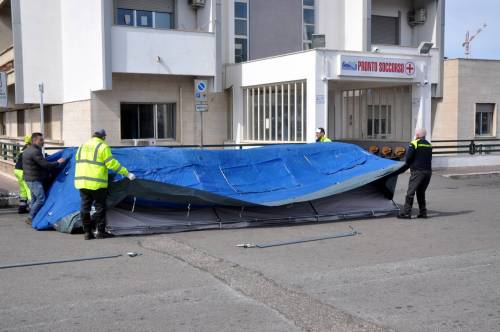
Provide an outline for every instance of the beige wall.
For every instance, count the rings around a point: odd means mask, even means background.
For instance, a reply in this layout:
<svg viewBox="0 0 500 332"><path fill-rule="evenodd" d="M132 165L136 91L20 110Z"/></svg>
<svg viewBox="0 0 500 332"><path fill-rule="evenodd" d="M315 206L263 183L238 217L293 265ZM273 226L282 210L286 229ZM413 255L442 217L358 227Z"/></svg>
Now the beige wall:
<svg viewBox="0 0 500 332"><path fill-rule="evenodd" d="M457 139L458 131L458 97L459 74L459 62L454 60L449 60L444 62L443 94L443 98L435 102L434 108L432 134L434 140Z"/></svg>
<svg viewBox="0 0 500 332"><path fill-rule="evenodd" d="M5 112L6 137L10 138L23 138L20 136L30 135L34 132L40 132L40 108L24 109L24 123L19 126L18 123L18 112L23 110ZM62 116L61 112L62 106L57 105L55 106L49 106L52 110L52 121L46 124L46 130L48 141L61 141ZM18 131L19 127L24 127L24 133Z"/></svg>
<svg viewBox="0 0 500 332"><path fill-rule="evenodd" d="M11 12L10 14L11 9L10 5L0 7L0 52L4 51L5 49L13 44L12 26L11 17Z"/></svg>
<svg viewBox="0 0 500 332"><path fill-rule="evenodd" d="M51 116L52 116L50 125L51 137L52 140L62 141L62 134L63 116L62 111L63 113L63 105L55 105L51 107L52 109Z"/></svg>
<svg viewBox="0 0 500 332"><path fill-rule="evenodd" d="M16 137L18 136L17 129L17 113L15 112L7 112L5 113L6 127L6 135L10 137Z"/></svg>
<svg viewBox="0 0 500 332"><path fill-rule="evenodd" d="M496 104L493 133L495 137L500 138L499 126L498 107L500 103L500 61L484 60L473 60L456 59L445 61L444 70L444 81L443 83L444 91L443 99L438 102L435 113L433 125L433 140L446 139L471 139L475 137L475 121L476 103L492 103Z"/></svg>
<svg viewBox="0 0 500 332"><path fill-rule="evenodd" d="M113 90L96 92L92 93L92 99L52 106L52 116L49 130L51 134L49 142L54 144L61 143L65 146L77 146L89 139L95 130L103 128L108 132L108 141L113 145L133 145L132 140L121 140L120 123L120 103L124 102L143 103L176 103L176 140L157 140L156 144L162 145L175 144L192 145L201 143L201 127L200 114L194 111L194 78L190 77L155 75L138 75L116 74L113 77ZM227 123L228 105L226 93L209 94L209 112L204 113L204 144L223 144L227 139ZM26 109L24 127L25 134L40 131L40 108ZM16 111L5 113L6 136L10 138L19 137Z"/></svg>
<svg viewBox="0 0 500 332"><path fill-rule="evenodd" d="M475 121L476 103L493 103L497 105L494 117L496 123L498 120L498 106L500 102L500 61L465 60L460 62L460 67L459 72L460 76L458 112L458 139L467 139L475 136ZM497 129L499 124L496 124L493 129L494 136L500 137Z"/></svg>
<svg viewBox="0 0 500 332"><path fill-rule="evenodd" d="M62 106L63 110L62 115L62 137L65 146L77 146L83 143L90 138L92 132L91 129L91 101L89 100L67 103Z"/></svg>
<svg viewBox="0 0 500 332"><path fill-rule="evenodd" d="M92 93L92 130L103 128L107 130L109 144L116 145L129 145L134 143L130 140L122 140L120 129L120 103L124 102L141 103L177 103L176 126L176 140L157 140L155 144L181 144L188 145L200 143L200 115L194 111L194 83L192 77L155 75L113 74L113 90L96 92ZM227 99L224 93L219 94L213 94L209 96L209 112L204 114L204 144L221 144L227 139Z"/></svg>

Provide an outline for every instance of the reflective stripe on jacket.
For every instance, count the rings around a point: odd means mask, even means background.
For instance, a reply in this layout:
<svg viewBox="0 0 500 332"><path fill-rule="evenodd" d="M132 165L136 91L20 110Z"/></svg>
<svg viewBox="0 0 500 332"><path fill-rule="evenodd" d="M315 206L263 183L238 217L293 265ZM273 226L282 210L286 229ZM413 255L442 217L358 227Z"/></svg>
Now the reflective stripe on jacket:
<svg viewBox="0 0 500 332"><path fill-rule="evenodd" d="M410 144L416 149L420 147L428 148L432 148L432 146L428 141L420 139L412 140Z"/></svg>
<svg viewBox="0 0 500 332"><path fill-rule="evenodd" d="M122 175L128 175L128 170L122 166L112 155L110 147L101 138L94 137L81 146L79 148L76 155L75 182L75 187L78 189L84 189L95 190L108 187L108 169Z"/></svg>
<svg viewBox="0 0 500 332"><path fill-rule="evenodd" d="M432 146L427 140L423 139L412 140L407 151L406 156L406 165L412 170L432 170Z"/></svg>

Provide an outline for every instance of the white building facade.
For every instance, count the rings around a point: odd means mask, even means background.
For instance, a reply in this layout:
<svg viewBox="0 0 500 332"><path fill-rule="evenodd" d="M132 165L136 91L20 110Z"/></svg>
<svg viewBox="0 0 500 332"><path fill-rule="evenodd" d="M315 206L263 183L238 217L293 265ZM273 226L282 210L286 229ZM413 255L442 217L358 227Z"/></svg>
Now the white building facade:
<svg viewBox="0 0 500 332"><path fill-rule="evenodd" d="M0 112L0 134L3 140L15 140L40 128L39 85L43 83L45 108L44 127L51 144L69 146L81 144L95 129L106 128L112 145L151 144L200 144L202 131L205 144L260 142L313 142L315 127L324 127L332 138L360 142L378 141L405 142L411 138L416 127L426 127L431 134L431 117L432 99L441 97L444 0L120 0L0 0L0 70L7 73L9 105ZM195 110L194 79L206 79L209 83L209 110L202 117ZM420 54L421 42L433 43L429 54ZM313 34L317 40L324 36L324 45L313 45Z"/></svg>
<svg viewBox="0 0 500 332"><path fill-rule="evenodd" d="M188 0L46 0L2 0L0 3L3 21L1 35L11 34L0 47L9 51L10 58L0 63L0 71L9 61L9 105L0 118L3 137L14 140L40 129L40 96L39 85L43 83L45 108L45 132L52 144L74 146L83 143L97 128L106 128L109 141L114 145L149 144L199 144L200 119L194 111L194 79L207 79L213 87L217 61L216 44L215 1L206 1L203 6L193 7ZM211 112L205 116L208 131L206 140L220 142L227 140L227 98L221 90L212 89L210 100Z"/></svg>
<svg viewBox="0 0 500 332"><path fill-rule="evenodd" d="M276 30L280 31L281 16L295 17L302 27L299 43L288 42L287 54L267 53L265 58L258 58L262 42L251 39L266 39L267 44L275 44L271 48L286 49L283 40L274 40L273 23L268 23L260 17L261 11L252 10L252 3L260 0L238 1L249 5L248 20L250 33L246 39L248 46L245 62L227 66L226 87L232 89L233 135L235 142L314 142L316 127L324 127L330 137L339 140L353 141L364 146L377 142L398 145L411 139L417 126L427 128L429 139L432 135L431 127L432 99L441 97L444 1L437 0L407 1L375 0L311 0L289 1L288 9L283 9L282 13L275 11L273 20ZM261 30L270 29L267 34L251 34L254 23ZM312 45L313 34L325 41L320 45ZM289 8L293 2L298 9L298 16ZM426 50L422 43L432 47Z"/></svg>

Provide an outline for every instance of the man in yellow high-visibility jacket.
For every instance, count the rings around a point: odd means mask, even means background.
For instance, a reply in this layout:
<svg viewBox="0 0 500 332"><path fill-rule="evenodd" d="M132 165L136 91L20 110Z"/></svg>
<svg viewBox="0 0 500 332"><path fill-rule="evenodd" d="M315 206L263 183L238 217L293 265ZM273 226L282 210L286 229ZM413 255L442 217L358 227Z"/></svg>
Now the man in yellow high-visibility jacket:
<svg viewBox="0 0 500 332"><path fill-rule="evenodd" d="M332 142L330 138L329 139L326 135L325 129L320 127L321 128L317 128L316 133L316 142Z"/></svg>
<svg viewBox="0 0 500 332"><path fill-rule="evenodd" d="M127 177L131 181L135 179L135 175L131 173L114 158L108 145L105 141L106 135L105 130L100 130L94 133L93 137L79 148L76 155L75 186L80 191L81 203L80 215L84 231L84 239L89 240L93 238L92 230L95 222L97 230L95 237L99 239L105 237L105 229L106 201L108 182L108 169ZM90 214L92 203L96 210L92 219Z"/></svg>
<svg viewBox="0 0 500 332"><path fill-rule="evenodd" d="M15 165L14 174L18 182L19 188L19 202L18 213L21 214L28 213L28 203L31 199L31 193L29 188L26 182L23 178L23 169L22 154L31 143L31 137L32 136L28 135L24 137L24 141L25 145L23 147L21 151L17 156Z"/></svg>

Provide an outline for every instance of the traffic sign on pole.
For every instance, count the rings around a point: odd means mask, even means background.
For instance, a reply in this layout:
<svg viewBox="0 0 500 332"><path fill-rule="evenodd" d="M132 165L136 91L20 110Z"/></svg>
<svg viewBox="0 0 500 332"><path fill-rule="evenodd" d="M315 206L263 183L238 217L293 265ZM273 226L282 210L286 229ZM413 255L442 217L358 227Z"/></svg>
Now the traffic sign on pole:
<svg viewBox="0 0 500 332"><path fill-rule="evenodd" d="M208 103L208 84L207 80L197 80L199 79L195 80L195 96L194 94L195 100L195 104L201 104Z"/></svg>

